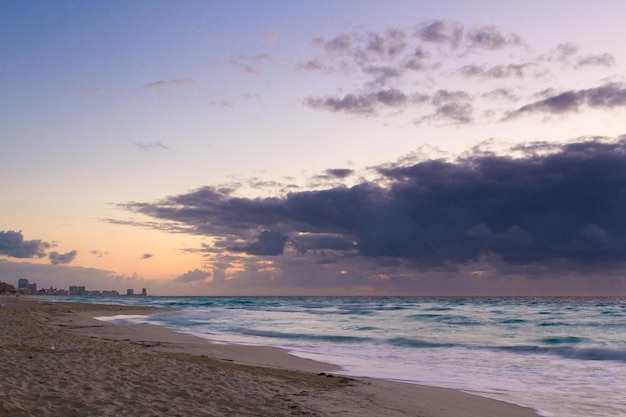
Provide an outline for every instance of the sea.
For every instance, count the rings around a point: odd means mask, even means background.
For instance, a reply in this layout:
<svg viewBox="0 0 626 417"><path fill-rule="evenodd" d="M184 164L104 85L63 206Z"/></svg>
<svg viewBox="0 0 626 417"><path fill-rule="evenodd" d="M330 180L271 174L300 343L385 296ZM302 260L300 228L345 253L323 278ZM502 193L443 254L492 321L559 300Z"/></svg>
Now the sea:
<svg viewBox="0 0 626 417"><path fill-rule="evenodd" d="M340 374L449 388L532 408L544 417L607 417L626 416L626 298L516 298L389 297L50 297L55 300L163 307L168 309L149 315L127 315L108 318L113 321L134 325L150 323L220 343L273 346L288 349L293 355L341 366Z"/></svg>

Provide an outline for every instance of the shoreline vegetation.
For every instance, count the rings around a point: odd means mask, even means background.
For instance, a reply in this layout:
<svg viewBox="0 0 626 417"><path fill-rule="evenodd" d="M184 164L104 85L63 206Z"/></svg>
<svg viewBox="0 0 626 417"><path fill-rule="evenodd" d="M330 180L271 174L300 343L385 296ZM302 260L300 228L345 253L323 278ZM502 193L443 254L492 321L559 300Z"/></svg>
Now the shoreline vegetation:
<svg viewBox="0 0 626 417"><path fill-rule="evenodd" d="M409 384L336 375L336 366L296 357L279 348L220 344L153 325L123 325L93 319L105 315L148 314L158 309L142 307L38 301L29 297L0 297L0 347L3 357L3 376L0 380L0 416L211 416L339 416L502 417L538 417L533 410L452 390Z"/></svg>

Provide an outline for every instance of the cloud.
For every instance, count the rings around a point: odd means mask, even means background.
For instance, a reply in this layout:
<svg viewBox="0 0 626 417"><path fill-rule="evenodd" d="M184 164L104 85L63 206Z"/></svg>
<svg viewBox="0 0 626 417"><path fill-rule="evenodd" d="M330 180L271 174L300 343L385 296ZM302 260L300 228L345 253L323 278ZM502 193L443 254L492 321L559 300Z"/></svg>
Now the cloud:
<svg viewBox="0 0 626 417"><path fill-rule="evenodd" d="M188 78L184 78L169 80L160 80L148 83L143 85L143 88L150 89L160 88L170 86L183 86L197 83L197 79L186 77Z"/></svg>
<svg viewBox="0 0 626 417"><path fill-rule="evenodd" d="M40 240L24 240L21 231L0 231L0 255L4 255L16 258L42 258L48 256L51 263L55 265L69 263L73 261L77 255L77 251L73 250L64 254L59 253L55 251L46 254L46 250L54 246Z"/></svg>
<svg viewBox="0 0 626 417"><path fill-rule="evenodd" d="M208 278L210 278L212 274L209 272L198 269L194 269L196 270L191 270L184 274L174 279L173 282L178 283L183 283L204 282Z"/></svg>
<svg viewBox="0 0 626 417"><path fill-rule="evenodd" d="M568 61L571 57L575 56L580 49L580 46L571 42L560 44L550 53L549 59L561 61Z"/></svg>
<svg viewBox="0 0 626 417"><path fill-rule="evenodd" d="M523 64L502 64L486 68L485 66L473 64L469 64L461 67L459 71L462 75L470 77L495 78L496 79L514 77L523 78L528 75L530 70L536 67L536 64L530 63L525 63Z"/></svg>
<svg viewBox="0 0 626 417"><path fill-rule="evenodd" d="M621 83L609 83L599 87L580 90L571 90L561 93L552 95L546 98L526 105L508 114L507 119L530 113L560 114L573 113L577 112L584 108L601 109L603 108L608 109L626 107L626 86Z"/></svg>
<svg viewBox="0 0 626 417"><path fill-rule="evenodd" d="M468 102L447 102L438 106L433 114L430 115L418 120L416 123L420 123L429 120L446 120L458 124L468 124L472 122L473 106Z"/></svg>
<svg viewBox="0 0 626 417"><path fill-rule="evenodd" d="M16 258L41 258L46 256L45 251L51 247L49 243L38 240L24 240L23 236L21 231L0 231L0 255L4 255Z"/></svg>
<svg viewBox="0 0 626 417"><path fill-rule="evenodd" d="M234 107L234 102L228 100L214 101L214 100L209 102L209 106L212 107L230 108Z"/></svg>
<svg viewBox="0 0 626 417"><path fill-rule="evenodd" d="M548 84L566 91L574 91L565 83L572 78L564 75L576 74L591 66L609 68L615 64L615 57L609 53L581 54L579 45L569 42L560 44L545 53L530 47L522 36L494 25L465 26L458 21L439 19L425 22L412 27L392 27L382 31L362 30L341 33L336 36L315 38L313 44L317 46L317 56L295 63L295 70L301 73L315 71L322 75L346 77L341 90L324 94L309 94L301 102L310 109L368 117L386 117L411 111L417 123L433 123L474 124L476 114L484 115L482 121L493 123L508 120L503 115L527 113L531 106L523 110L512 108L492 108L493 90L527 92L529 77L535 85ZM465 84L472 98L461 101L457 100L436 104L430 111L423 106L439 91L453 88ZM567 94L552 100L564 102L570 99ZM546 108L556 108L560 103L545 102Z"/></svg>
<svg viewBox="0 0 626 417"><path fill-rule="evenodd" d="M613 55L609 53L583 55L579 55L580 46L570 42L557 45L557 47L547 56L541 57L545 60L552 61L557 61L569 64L573 64L574 68L578 68L590 66L599 66L610 67L615 64L615 59Z"/></svg>
<svg viewBox="0 0 626 417"><path fill-rule="evenodd" d="M330 185L331 184L342 184L346 182L349 178L355 174L355 171L351 169L341 168L336 168L334 169L328 169L319 174L315 175L308 180L308 186L312 188L318 188Z"/></svg>
<svg viewBox="0 0 626 417"><path fill-rule="evenodd" d="M400 91L396 89L387 89L365 94L348 94L342 97L307 97L304 102L308 107L319 109L325 109L334 112L342 112L360 115L370 115L375 114L384 109L401 109L410 103L410 98Z"/></svg>
<svg viewBox="0 0 626 417"><path fill-rule="evenodd" d="M155 255L148 253L144 253L141 257L142 260L144 260L152 258Z"/></svg>
<svg viewBox="0 0 626 417"><path fill-rule="evenodd" d="M147 143L139 142L135 142L134 145L138 148L145 151L149 151L153 149L169 149L169 147L160 142L153 142Z"/></svg>
<svg viewBox="0 0 626 417"><path fill-rule="evenodd" d="M316 178L322 178L331 179L333 178L338 179L344 179L352 175L355 171L351 169L339 168L335 168L337 169L328 169L324 171L324 174L316 176L318 177Z"/></svg>
<svg viewBox="0 0 626 417"><path fill-rule="evenodd" d="M275 31L271 30L273 31L267 31L263 33L262 33L260 38L262 42L269 44L273 43L277 40L279 36L279 32Z"/></svg>
<svg viewBox="0 0 626 417"><path fill-rule="evenodd" d="M615 59L613 55L608 53L596 55L589 55L578 58L576 63L576 67L593 66L603 66L610 67L615 64Z"/></svg>
<svg viewBox="0 0 626 417"><path fill-rule="evenodd" d="M413 270L429 270L477 262L487 255L504 265L553 265L594 265L598 269L626 262L626 225L623 220L626 203L626 138L603 140L595 138L584 138L562 145L531 143L513 148L500 155L476 150L455 160L426 160L410 163L391 163L374 168L381 178L373 182L362 182L354 186L292 192L282 197L252 199L232 196L208 187L153 203L130 203L122 207L159 219L179 223L193 233L223 239L224 244L211 247L216 252L293 259L291 248L317 259L316 253L330 251L338 256L405 260L404 266Z"/></svg>
<svg viewBox="0 0 626 417"><path fill-rule="evenodd" d="M48 256L51 263L55 265L71 263L75 258L78 252L75 250L62 254L55 251L50 252Z"/></svg>
<svg viewBox="0 0 626 417"><path fill-rule="evenodd" d="M604 229L594 224L590 223L590 224L585 225L581 232L584 237L589 240L595 242L605 243L609 243L610 241L609 235L607 233Z"/></svg>
<svg viewBox="0 0 626 417"><path fill-rule="evenodd" d="M352 45L353 39L351 35L347 34L341 34L336 37L325 43L324 44L324 48L327 52L334 53L342 53L348 51Z"/></svg>
<svg viewBox="0 0 626 417"><path fill-rule="evenodd" d="M331 72L331 70L320 58L316 58L308 61L297 63L295 67L296 71L316 71Z"/></svg>
<svg viewBox="0 0 626 417"><path fill-rule="evenodd" d="M260 233L256 242L250 243L244 246L235 246L228 248L232 251L237 252L244 252L250 255L273 256L282 254L288 237L276 231L264 231Z"/></svg>
<svg viewBox="0 0 626 417"><path fill-rule="evenodd" d="M404 54L409 42L409 35L405 29L394 28L382 33L374 32L366 33L365 50L368 55L363 57L371 61L376 60L392 60L399 56Z"/></svg>
<svg viewBox="0 0 626 417"><path fill-rule="evenodd" d="M500 27L492 25L471 27L467 29L459 21L443 20L433 20L419 24L416 28L398 27L390 28L384 31L371 31L348 33L342 33L328 40L322 37L317 38L312 42L332 57L348 58L363 68L374 62L401 63L407 62L414 58L424 59L432 56L443 57L451 50L459 52L463 55L469 52L477 53L481 50L496 50L508 47L516 47L524 46L525 42L520 35L512 33L504 33Z"/></svg>
<svg viewBox="0 0 626 417"><path fill-rule="evenodd" d="M263 66L267 63L272 63L275 61L270 55L266 54L261 54L253 56L242 55L237 58L229 59L227 63L231 66L235 67L248 74L255 75L259 75L263 74Z"/></svg>
<svg viewBox="0 0 626 417"><path fill-rule="evenodd" d="M484 49L491 50L500 49L506 46L520 46L524 45L524 42L520 35L514 34L503 34L500 28L491 24L490 26L484 26L471 29L467 34L466 38L470 49Z"/></svg>
<svg viewBox="0 0 626 417"><path fill-rule="evenodd" d="M356 248L354 242L338 234L326 233L299 233L292 238L292 241L298 251L302 253L313 251L342 251L340 252L352 251ZM327 257L324 261L328 261Z"/></svg>
<svg viewBox="0 0 626 417"><path fill-rule="evenodd" d="M483 93L482 97L490 99L498 100L513 101L518 101L519 97L513 90L504 88L499 88Z"/></svg>
<svg viewBox="0 0 626 417"><path fill-rule="evenodd" d="M449 44L454 47L458 45L462 39L464 30L463 25L459 22L455 21L437 20L433 20L423 24L418 28L417 33L420 40L439 44L444 43Z"/></svg>
<svg viewBox="0 0 626 417"><path fill-rule="evenodd" d="M435 107L434 112L417 120L416 123L419 124L425 121L437 120L450 122L454 124L470 124L473 120L473 113L472 98L468 93L461 91L438 90L430 100Z"/></svg>

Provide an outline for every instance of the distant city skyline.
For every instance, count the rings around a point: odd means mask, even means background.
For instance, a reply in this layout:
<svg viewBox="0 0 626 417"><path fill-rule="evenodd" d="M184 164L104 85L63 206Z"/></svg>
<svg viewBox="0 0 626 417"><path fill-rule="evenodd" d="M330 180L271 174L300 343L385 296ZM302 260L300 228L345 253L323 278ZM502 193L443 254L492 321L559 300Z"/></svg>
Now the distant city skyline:
<svg viewBox="0 0 626 417"><path fill-rule="evenodd" d="M51 286L48 288L38 288L36 282L30 282L29 279L23 278L17 279L16 291L23 292L33 295L44 295L67 296L121 296L119 290L109 289L104 290L100 289L88 289L83 285L70 285L68 290ZM133 289L125 289L126 296L147 296L147 288L142 288L140 294L135 294Z"/></svg>
<svg viewBox="0 0 626 417"><path fill-rule="evenodd" d="M154 295L562 295L626 294L626 70L625 27L626 1L552 0L539 2L366 0L326 1L137 2L3 1L0 10L0 242L0 280L25 276L45 287L84 283L86 287L149 288Z"/></svg>

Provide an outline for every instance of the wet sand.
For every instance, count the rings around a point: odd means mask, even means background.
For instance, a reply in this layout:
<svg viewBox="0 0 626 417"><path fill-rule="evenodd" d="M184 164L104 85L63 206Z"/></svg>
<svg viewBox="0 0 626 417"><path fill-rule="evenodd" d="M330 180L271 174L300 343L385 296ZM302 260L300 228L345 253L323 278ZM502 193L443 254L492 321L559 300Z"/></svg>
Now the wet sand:
<svg viewBox="0 0 626 417"><path fill-rule="evenodd" d="M121 325L92 319L100 316L124 314L147 314L156 309L123 306L40 302L35 298L17 300L0 296L0 346L2 354L2 370L0 378L0 416L307 416L391 416L450 417L538 417L532 410L452 390L336 375L334 366L292 356L283 349L219 344L152 325Z"/></svg>

